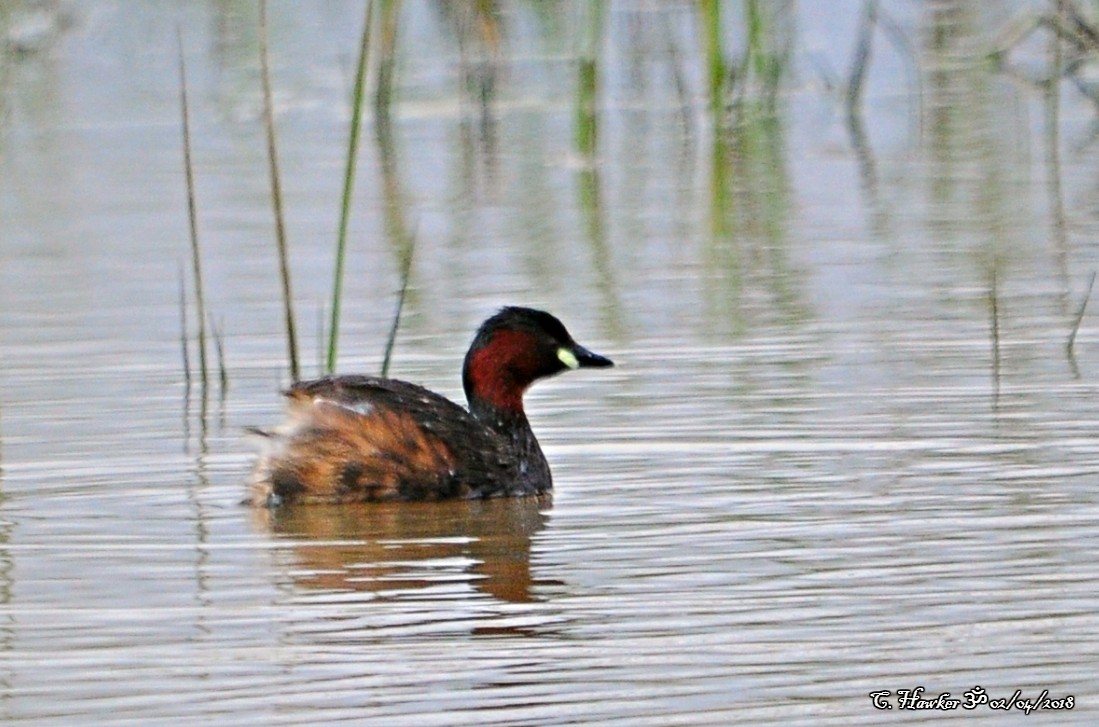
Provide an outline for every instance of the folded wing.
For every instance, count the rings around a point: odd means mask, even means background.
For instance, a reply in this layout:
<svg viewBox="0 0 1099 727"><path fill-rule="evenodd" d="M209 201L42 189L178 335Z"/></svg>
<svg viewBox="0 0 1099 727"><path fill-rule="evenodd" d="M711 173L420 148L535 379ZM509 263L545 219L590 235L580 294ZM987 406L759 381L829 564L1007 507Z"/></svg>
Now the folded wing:
<svg viewBox="0 0 1099 727"><path fill-rule="evenodd" d="M254 504L285 502L343 502L397 500L427 500L504 494L516 474L501 439L459 405L426 389L403 381L363 376L339 376L298 383L285 392L290 404L287 422L271 432L263 432L266 450L256 465L252 497Z"/></svg>

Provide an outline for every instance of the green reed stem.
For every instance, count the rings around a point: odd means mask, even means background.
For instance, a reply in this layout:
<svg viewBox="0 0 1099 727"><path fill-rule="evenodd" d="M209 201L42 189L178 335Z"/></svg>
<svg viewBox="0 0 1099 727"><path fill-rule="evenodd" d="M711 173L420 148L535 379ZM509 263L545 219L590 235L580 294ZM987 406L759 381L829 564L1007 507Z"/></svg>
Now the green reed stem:
<svg viewBox="0 0 1099 727"><path fill-rule="evenodd" d="M382 378L388 376L392 353L394 348L409 282L416 241L415 233L408 240L408 245L402 261L401 280L401 285L398 296L397 305L385 348L381 373Z"/></svg>
<svg viewBox="0 0 1099 727"><path fill-rule="evenodd" d="M745 56L737 75L740 81L739 92L744 93L758 93L764 104L763 109L769 114L774 113L779 87L790 56L789 30L784 28L782 13L778 4L763 2L759 0L744 0L747 26L747 42Z"/></svg>
<svg viewBox="0 0 1099 727"><path fill-rule="evenodd" d="M220 391L223 397L228 387L228 377L223 344L223 336L219 327L211 317L210 324L212 335L214 340L218 366Z"/></svg>
<svg viewBox="0 0 1099 727"><path fill-rule="evenodd" d="M722 40L720 12L721 0L700 0L704 38L710 109L715 122L719 122L723 114L727 72Z"/></svg>
<svg viewBox="0 0 1099 727"><path fill-rule="evenodd" d="M598 119L596 111L598 92L598 59L602 36L604 13L604 3L600 0L595 0L586 6L588 10L585 26L582 30L584 34L584 45L580 50L577 90L576 139L578 151L590 160L594 157L597 146L598 126Z"/></svg>
<svg viewBox="0 0 1099 727"><path fill-rule="evenodd" d="M393 82L396 60L396 47L400 6L400 0L380 0L380 46L377 58L377 75L374 104L376 117L383 122L388 119L392 98Z"/></svg>
<svg viewBox="0 0 1099 727"><path fill-rule="evenodd" d="M188 330L186 309L187 305L185 275L182 261L178 265L179 301L180 325L180 337L182 360L185 384L189 390L191 383L191 374L189 358Z"/></svg>
<svg viewBox="0 0 1099 727"><path fill-rule="evenodd" d="M208 384L208 365L205 324L206 316L200 248L197 221L197 208L192 157L185 61L184 56L181 30L177 27L178 64L180 87L180 100L182 123L182 135L192 262L192 270L195 288L198 328L198 343L201 382L204 390Z"/></svg>
<svg viewBox="0 0 1099 727"><path fill-rule="evenodd" d="M275 220L276 243L278 256L290 370L293 381L301 378L294 316L286 231L284 219L271 86L268 45L267 0L260 0L260 53L264 124L267 143L272 204Z"/></svg>
<svg viewBox="0 0 1099 727"><path fill-rule="evenodd" d="M597 117L595 111L598 77L597 63L595 59L587 58L581 58L579 62L579 69L576 122L576 140L578 151L587 158L593 157L597 146Z"/></svg>
<svg viewBox="0 0 1099 727"><path fill-rule="evenodd" d="M863 87L869 61L871 56L873 33L876 25L877 13L877 0L866 0L858 37L855 56L847 86L846 101L846 108L849 119L856 117L860 111Z"/></svg>
<svg viewBox="0 0 1099 727"><path fill-rule="evenodd" d="M1085 314L1088 303L1090 299L1096 278L1096 271L1093 271L1090 276L1086 292L1076 313L1073 325L1067 343L1067 347L1070 352L1073 351L1077 334Z"/></svg>
<svg viewBox="0 0 1099 727"><path fill-rule="evenodd" d="M331 374L335 369L346 250L346 243L360 134L363 102L365 94L365 80L374 5L373 0L369 0L366 7L363 33L362 33L352 101L352 114L342 195L336 255L326 371Z"/></svg>

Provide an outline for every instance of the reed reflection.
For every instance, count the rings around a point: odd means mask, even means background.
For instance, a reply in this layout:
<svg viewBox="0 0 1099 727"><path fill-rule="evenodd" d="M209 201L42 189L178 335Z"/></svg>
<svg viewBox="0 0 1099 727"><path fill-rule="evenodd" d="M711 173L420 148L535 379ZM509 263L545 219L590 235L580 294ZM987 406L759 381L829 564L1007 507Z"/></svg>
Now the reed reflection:
<svg viewBox="0 0 1099 727"><path fill-rule="evenodd" d="M292 580L297 587L332 591L384 593L437 586L440 580L431 578L429 562L463 557L473 562L462 573L477 591L505 602L520 603L533 601L532 588L537 582L531 574L530 560L532 539L545 525L553 499L548 496L435 502L370 503L358 505L294 507L256 511L257 523L275 536L294 541L288 550L293 556Z"/></svg>

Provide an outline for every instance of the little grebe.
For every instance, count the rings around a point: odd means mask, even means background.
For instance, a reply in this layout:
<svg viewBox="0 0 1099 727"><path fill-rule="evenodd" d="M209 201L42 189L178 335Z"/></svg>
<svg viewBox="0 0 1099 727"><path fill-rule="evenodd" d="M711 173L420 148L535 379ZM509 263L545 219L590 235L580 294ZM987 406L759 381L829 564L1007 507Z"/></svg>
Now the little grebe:
<svg viewBox="0 0 1099 727"><path fill-rule="evenodd" d="M268 444L255 466L251 502L257 506L295 502L339 503L388 500L428 500L532 495L552 489L551 472L524 412L522 394L535 381L569 369L613 366L613 362L578 345L557 318L543 311L520 307L505 307L481 325L464 360L462 377L469 410L425 388L399 380L358 375L334 376L294 384L284 393L289 399L289 421L273 431L256 430Z"/></svg>

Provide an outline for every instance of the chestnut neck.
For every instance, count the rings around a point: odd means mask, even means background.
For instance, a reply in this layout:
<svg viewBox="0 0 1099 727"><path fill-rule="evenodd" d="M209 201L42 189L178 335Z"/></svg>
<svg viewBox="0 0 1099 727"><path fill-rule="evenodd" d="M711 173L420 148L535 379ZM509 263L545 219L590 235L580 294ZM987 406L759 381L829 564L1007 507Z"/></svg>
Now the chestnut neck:
<svg viewBox="0 0 1099 727"><path fill-rule="evenodd" d="M531 334L521 331L501 330L495 332L486 344L473 346L467 355L463 369L463 382L470 412L476 419L506 440L514 456L516 469L514 487L523 494L548 491L552 486L552 477L549 467L523 409L523 393L546 369L546 364L538 358L536 342Z"/></svg>
<svg viewBox="0 0 1099 727"><path fill-rule="evenodd" d="M546 337L530 330L496 325L490 320L478 332L465 359L463 367L463 384L471 415L505 439L514 455L516 486L524 494L548 491L552 486L552 478L548 464L527 419L523 405L523 394L535 380L558 373L566 367L557 356L556 348L546 343Z"/></svg>
<svg viewBox="0 0 1099 727"><path fill-rule="evenodd" d="M463 368L463 384L471 413L488 423L498 420L526 420L523 405L523 394L535 380L556 372L558 363L553 357L547 357L535 335L527 331L511 329L499 329L491 332L483 341L480 335L466 356Z"/></svg>
<svg viewBox="0 0 1099 727"><path fill-rule="evenodd" d="M463 368L463 385L472 413L477 414L479 409L488 408L516 414L523 414L522 395L531 382L523 379L518 371L511 365L511 361L521 350L523 334L499 330L486 344L471 348L466 357Z"/></svg>

